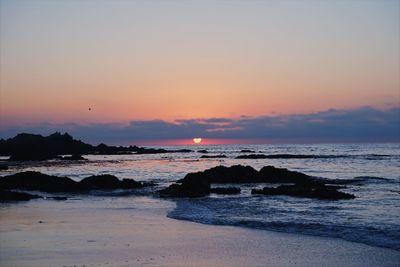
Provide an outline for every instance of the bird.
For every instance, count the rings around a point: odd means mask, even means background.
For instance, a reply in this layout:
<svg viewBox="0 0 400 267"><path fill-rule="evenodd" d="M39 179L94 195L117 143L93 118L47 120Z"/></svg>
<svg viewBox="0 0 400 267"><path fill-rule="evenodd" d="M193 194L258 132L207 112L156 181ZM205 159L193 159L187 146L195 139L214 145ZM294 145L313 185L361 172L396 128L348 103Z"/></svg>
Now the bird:
<svg viewBox="0 0 400 267"><path fill-rule="evenodd" d="M88 110L91 111L91 108L89 106Z"/></svg>

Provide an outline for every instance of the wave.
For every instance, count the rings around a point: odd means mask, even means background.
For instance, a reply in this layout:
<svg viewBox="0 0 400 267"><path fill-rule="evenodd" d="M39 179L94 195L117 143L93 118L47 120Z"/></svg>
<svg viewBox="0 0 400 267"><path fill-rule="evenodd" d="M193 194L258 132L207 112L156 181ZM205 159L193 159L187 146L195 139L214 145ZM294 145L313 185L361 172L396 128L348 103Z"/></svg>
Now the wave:
<svg viewBox="0 0 400 267"><path fill-rule="evenodd" d="M357 218L346 218L346 212L344 212L342 207L331 204L327 204L327 206L314 207L314 202L307 202L309 207L293 207L299 204L295 201L291 203L285 202L286 207L270 205L266 203L261 203L254 198L251 199L244 197L229 198L217 199L210 198L177 200L176 208L167 214L168 217L180 220L185 220L200 223L214 225L226 225L290 233L294 233L326 237L340 238L349 241L361 243L374 246L400 250L400 225L391 223L375 223Z"/></svg>

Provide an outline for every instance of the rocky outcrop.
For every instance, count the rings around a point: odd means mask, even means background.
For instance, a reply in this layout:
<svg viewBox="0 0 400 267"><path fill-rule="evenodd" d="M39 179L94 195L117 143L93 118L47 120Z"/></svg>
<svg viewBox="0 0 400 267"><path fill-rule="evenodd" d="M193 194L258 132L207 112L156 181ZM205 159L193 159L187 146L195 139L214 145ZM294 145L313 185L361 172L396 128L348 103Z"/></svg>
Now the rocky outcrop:
<svg viewBox="0 0 400 267"><path fill-rule="evenodd" d="M167 188L159 191L160 197L200 197L208 195L210 192L210 183L206 180L200 178L195 174L190 177L184 181L179 184L172 184Z"/></svg>
<svg viewBox="0 0 400 267"><path fill-rule="evenodd" d="M283 168L278 168L271 166L267 166L258 171L249 166L235 165L230 167L219 166L206 170L202 172L190 173L176 183L165 189L160 191L160 196L165 197L196 197L208 195L210 193L216 193L229 194L240 193L240 188L228 189L230 188L210 188L210 184L224 184L247 183L287 183L292 185L283 185L275 188L266 186L263 190L257 189L252 190L252 194L277 195L285 195L299 197L306 197L331 200L342 199L349 199L354 198L354 195L341 192L336 190L344 187L329 185L327 179L313 177L299 172L293 171Z"/></svg>
<svg viewBox="0 0 400 267"><path fill-rule="evenodd" d="M84 155L91 154L108 155L131 154L148 154L171 153L182 153L193 152L189 149L171 150L139 147L135 146L124 147L122 146L110 146L102 144L95 146L90 145L78 140L73 139L73 137L67 133L62 134L58 132L47 136L25 133L19 134L13 138L7 139L0 139L0 156L10 156L10 161L39 161L52 159L71 160L81 160L85 159L77 156L65 157L60 157L60 155Z"/></svg>
<svg viewBox="0 0 400 267"><path fill-rule="evenodd" d="M143 187L143 184L134 180L130 179L124 179L120 180L116 177L112 175L95 175L83 179L78 183L86 190L99 190L122 189L126 189L139 188Z"/></svg>
<svg viewBox="0 0 400 267"><path fill-rule="evenodd" d="M67 177L61 177L48 175L38 172L26 171L28 172L23 172L12 175L6 176L0 178L0 189L3 190L17 189L24 190L32 190L52 193L63 192L81 192L93 190L103 190L124 189L137 188L144 187L142 183L127 179L120 180L116 177L111 175L98 175L88 177L79 182L77 182Z"/></svg>

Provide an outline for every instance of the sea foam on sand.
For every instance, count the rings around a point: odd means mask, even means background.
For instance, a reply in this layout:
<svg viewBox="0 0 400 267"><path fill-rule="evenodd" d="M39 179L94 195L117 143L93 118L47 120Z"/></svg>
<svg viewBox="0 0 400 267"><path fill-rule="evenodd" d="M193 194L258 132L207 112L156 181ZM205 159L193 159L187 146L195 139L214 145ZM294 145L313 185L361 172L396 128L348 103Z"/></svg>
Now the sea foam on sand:
<svg viewBox="0 0 400 267"><path fill-rule="evenodd" d="M70 266L172 266L176 267L229 266L349 266L398 266L400 259L400 252L336 239L245 229L237 227L205 225L166 218L167 211L174 208L174 202L145 197L76 197L66 201L36 200L21 204L0 204L0 266L8 267L39 266L43 267Z"/></svg>

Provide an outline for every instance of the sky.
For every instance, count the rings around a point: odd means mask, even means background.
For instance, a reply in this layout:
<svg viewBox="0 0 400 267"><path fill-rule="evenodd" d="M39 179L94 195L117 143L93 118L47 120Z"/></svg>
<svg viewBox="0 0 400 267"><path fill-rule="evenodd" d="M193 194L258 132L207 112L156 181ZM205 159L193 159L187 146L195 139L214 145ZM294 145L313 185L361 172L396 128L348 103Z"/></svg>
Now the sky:
<svg viewBox="0 0 400 267"><path fill-rule="evenodd" d="M192 137L202 137L209 142L249 142L386 141L400 141L400 0L281 1L179 1L25 0L0 0L0 138L7 138L21 130L44 134L53 130L74 132L78 138L94 142L169 144L190 142Z"/></svg>

